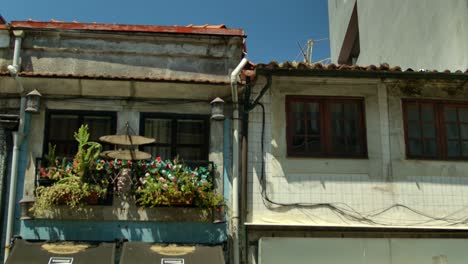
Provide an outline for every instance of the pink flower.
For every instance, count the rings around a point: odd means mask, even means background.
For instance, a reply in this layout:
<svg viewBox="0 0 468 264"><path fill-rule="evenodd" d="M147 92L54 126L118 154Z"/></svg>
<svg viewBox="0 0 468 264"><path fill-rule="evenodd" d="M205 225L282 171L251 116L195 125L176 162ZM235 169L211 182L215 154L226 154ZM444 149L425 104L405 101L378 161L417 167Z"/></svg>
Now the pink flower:
<svg viewBox="0 0 468 264"><path fill-rule="evenodd" d="M163 177L159 177L158 181L162 183L165 183L166 181Z"/></svg>
<svg viewBox="0 0 468 264"><path fill-rule="evenodd" d="M167 184L163 184L163 186L162 186L164 190L167 190L168 189L168 185Z"/></svg>
<svg viewBox="0 0 468 264"><path fill-rule="evenodd" d="M103 164L105 163L105 160L100 160L100 163Z"/></svg>
<svg viewBox="0 0 468 264"><path fill-rule="evenodd" d="M138 190L141 191L142 189L142 187L140 186L138 186Z"/></svg>

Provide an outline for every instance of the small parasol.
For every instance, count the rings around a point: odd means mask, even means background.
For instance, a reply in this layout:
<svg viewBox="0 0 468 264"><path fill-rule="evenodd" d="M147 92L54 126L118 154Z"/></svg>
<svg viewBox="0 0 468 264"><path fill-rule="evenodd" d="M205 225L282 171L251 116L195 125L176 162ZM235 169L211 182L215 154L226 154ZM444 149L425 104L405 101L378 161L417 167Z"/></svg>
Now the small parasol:
<svg viewBox="0 0 468 264"><path fill-rule="evenodd" d="M106 135L99 138L100 141L116 145L121 147L124 149L118 149L110 151L105 151L101 152L101 157L106 158L118 159L127 160L143 160L151 158L151 154L149 153L137 150L138 146L153 143L155 142L155 139L137 135L131 135L131 129L127 121L125 128L125 134L111 135Z"/></svg>

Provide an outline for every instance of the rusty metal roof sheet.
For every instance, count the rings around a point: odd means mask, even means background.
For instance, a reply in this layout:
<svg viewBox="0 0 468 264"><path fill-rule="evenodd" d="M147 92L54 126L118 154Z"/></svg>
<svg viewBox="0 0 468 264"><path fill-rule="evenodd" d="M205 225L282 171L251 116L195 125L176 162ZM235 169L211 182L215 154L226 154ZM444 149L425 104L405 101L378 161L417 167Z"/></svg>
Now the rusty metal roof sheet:
<svg viewBox="0 0 468 264"><path fill-rule="evenodd" d="M119 76L109 75L87 74L78 74L62 73L40 72L23 72L18 72L18 76L27 77L57 78L69 78L84 79L107 80L120 80L137 81L160 82L171 82L190 83L207 84L222 85L226 85L230 83L227 81L222 81L203 79L193 79L173 78L159 77L137 76ZM0 76L5 76L10 75L9 71L0 71Z"/></svg>
<svg viewBox="0 0 468 264"><path fill-rule="evenodd" d="M385 63L379 65L357 66L359 65L331 64L325 64L319 63L311 64L300 62L301 63L287 61L287 62L280 63L273 61L266 64L262 63L254 65L254 69L262 71L271 71L294 72L307 72L312 74L314 72L335 72L337 75L341 73L348 75L352 75L354 73L357 75L362 75L362 73L402 73L400 74L410 73L414 76L421 75L419 76L434 77L439 77L445 75L455 77L460 77L463 79L468 78L468 68L464 71L460 70L454 71L446 70L442 71L432 70L416 70L409 68L405 70L398 66L391 66Z"/></svg>
<svg viewBox="0 0 468 264"><path fill-rule="evenodd" d="M11 21L10 25L12 29L48 29L71 30L105 31L126 32L160 33L188 34L211 35L239 36L246 37L245 32L241 29L230 29L223 25L204 25L198 26L194 25L182 26L168 26L146 25L111 24L97 23L81 23L76 21L70 22L57 21L52 19L52 20L48 22L31 20L25 21Z"/></svg>

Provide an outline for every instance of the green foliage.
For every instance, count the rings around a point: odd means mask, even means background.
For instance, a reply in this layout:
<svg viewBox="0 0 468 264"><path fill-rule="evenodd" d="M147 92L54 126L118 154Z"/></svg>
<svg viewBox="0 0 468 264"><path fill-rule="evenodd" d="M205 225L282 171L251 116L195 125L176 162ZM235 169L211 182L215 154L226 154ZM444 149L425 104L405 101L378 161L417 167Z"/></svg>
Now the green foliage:
<svg viewBox="0 0 468 264"><path fill-rule="evenodd" d="M172 161L163 161L159 158L156 159L143 166L146 172L143 176L138 179L139 183L135 191L137 198L137 204L148 207L163 206L193 206L205 208L219 207L225 205L223 196L215 193L213 189L211 171L208 167L199 167L192 169L176 160Z"/></svg>
<svg viewBox="0 0 468 264"><path fill-rule="evenodd" d="M48 143L48 153L44 155L44 158L46 162L46 166L49 167L56 166L58 161L57 159L56 152L56 145L52 145L51 143Z"/></svg>
<svg viewBox="0 0 468 264"><path fill-rule="evenodd" d="M225 204L224 197L213 190L213 166L199 166L195 168L191 168L177 159L164 161L159 157L149 160L138 161L122 160L106 160L98 158L102 148L99 143L89 141L88 125L83 125L74 133L74 137L78 143L77 153L70 163L64 159L60 165L55 156L55 146L49 146L49 152L46 159L54 161L47 168L41 168L41 176L56 180L52 186L47 187L41 186L36 189L36 203L32 209L36 214L40 215L58 205L65 205L71 208L78 208L93 201L105 196L108 185L119 175L122 169L127 169L131 171L129 185L135 196L138 205L147 207L166 206L193 206L203 208L223 208Z"/></svg>
<svg viewBox="0 0 468 264"><path fill-rule="evenodd" d="M35 203L31 209L35 215L42 215L47 211L59 205L65 205L73 209L77 209L87 203L87 198L91 196L103 197L106 193L107 189L99 185L82 182L78 176L72 174L68 174L51 186L45 187L40 185L36 190L36 199Z"/></svg>
<svg viewBox="0 0 468 264"><path fill-rule="evenodd" d="M39 186L36 190L36 201L32 209L36 215L40 215L58 205L65 205L74 209L90 203L97 203L98 199L105 196L109 182L107 178L95 178L92 174L95 167L94 164L100 153L102 146L98 143L89 141L88 125L82 125L77 132L73 134L78 143L78 149L71 165L64 157L60 165L55 153L55 146L49 145L49 153L44 157L47 161L48 167L42 167L40 170L41 177L50 179L56 181L50 186Z"/></svg>
<svg viewBox="0 0 468 264"><path fill-rule="evenodd" d="M88 125L81 125L78 131L74 133L74 137L78 144L78 150L74 159L74 172L78 174L83 180L87 180L85 178L91 176L88 174L94 165L94 161L98 158L102 149L102 145L96 142L89 141L90 134L88 132Z"/></svg>

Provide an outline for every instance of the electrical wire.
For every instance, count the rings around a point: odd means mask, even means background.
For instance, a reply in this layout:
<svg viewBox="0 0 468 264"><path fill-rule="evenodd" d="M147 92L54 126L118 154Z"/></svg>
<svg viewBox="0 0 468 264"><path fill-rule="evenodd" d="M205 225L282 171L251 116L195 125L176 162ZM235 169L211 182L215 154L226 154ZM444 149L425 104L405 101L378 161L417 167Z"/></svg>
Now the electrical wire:
<svg viewBox="0 0 468 264"><path fill-rule="evenodd" d="M304 208L312 209L323 208L328 208L339 217L352 221L355 221L367 224L386 226L395 226L395 224L378 221L373 219L395 208L403 208L418 215L419 215L429 219L421 222L417 222L410 224L398 224L398 226L413 226L430 223L436 221L446 222L449 226L453 226L461 224L466 224L468 221L468 215L457 219L449 218L452 216L468 209L468 205L458 210L441 217L433 216L400 203L396 203L385 208L375 211L372 213L361 213L346 203L283 203L274 201L268 196L266 176L265 175L265 153L264 149L265 127L265 106L260 102L258 102L251 107L253 110L257 105L261 107L262 111L262 122L260 143L261 153L261 159L260 190L262 201L266 208L272 209L272 205L279 207Z"/></svg>

